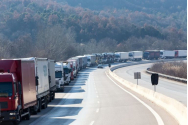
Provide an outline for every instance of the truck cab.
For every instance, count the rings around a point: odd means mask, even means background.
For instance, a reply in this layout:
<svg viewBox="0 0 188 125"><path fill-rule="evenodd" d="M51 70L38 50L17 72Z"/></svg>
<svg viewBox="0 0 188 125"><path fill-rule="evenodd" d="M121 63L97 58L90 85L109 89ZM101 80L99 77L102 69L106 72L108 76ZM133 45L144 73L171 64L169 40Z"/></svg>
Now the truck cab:
<svg viewBox="0 0 188 125"><path fill-rule="evenodd" d="M55 78L57 91L64 91L64 74L63 63L59 62L56 62L55 65Z"/></svg>
<svg viewBox="0 0 188 125"><path fill-rule="evenodd" d="M64 80L65 84L69 85L69 84L71 81L71 70L70 63L68 62L63 62L63 63L64 77L65 75Z"/></svg>

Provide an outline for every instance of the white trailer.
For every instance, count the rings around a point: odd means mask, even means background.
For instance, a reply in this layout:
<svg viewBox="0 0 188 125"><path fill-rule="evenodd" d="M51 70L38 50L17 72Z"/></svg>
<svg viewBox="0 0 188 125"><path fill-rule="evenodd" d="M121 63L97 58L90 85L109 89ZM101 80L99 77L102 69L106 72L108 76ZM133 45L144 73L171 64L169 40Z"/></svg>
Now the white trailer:
<svg viewBox="0 0 188 125"><path fill-rule="evenodd" d="M51 99L52 101L55 97L55 92L57 91L56 87L55 78L55 66L54 68L55 63L54 60L52 60L48 59L48 65L49 79L50 94L49 100L51 103Z"/></svg>
<svg viewBox="0 0 188 125"><path fill-rule="evenodd" d="M129 52L116 52L115 55L115 61L120 62L126 62L129 58Z"/></svg>
<svg viewBox="0 0 188 125"><path fill-rule="evenodd" d="M64 82L66 85L70 85L69 84L71 81L71 67L69 62L63 62L63 67L65 79L64 77Z"/></svg>
<svg viewBox="0 0 188 125"><path fill-rule="evenodd" d="M187 56L187 50L175 50L175 57L178 58L186 58Z"/></svg>
<svg viewBox="0 0 188 125"><path fill-rule="evenodd" d="M78 73L79 67L79 60L77 59L69 59L66 61L73 61L73 70L74 68L73 72L75 79Z"/></svg>
<svg viewBox="0 0 188 125"><path fill-rule="evenodd" d="M87 58L87 65L88 67L93 66L95 65L96 57L95 55L85 55Z"/></svg>
<svg viewBox="0 0 188 125"><path fill-rule="evenodd" d="M143 57L143 51L132 51L130 52L129 53L129 59L133 61L141 61Z"/></svg>
<svg viewBox="0 0 188 125"><path fill-rule="evenodd" d="M20 60L34 60L35 64L35 69L36 85L37 96L38 104L38 110L40 113L42 107L43 109L47 108L47 106L50 94L49 81L48 63L48 59L46 58L40 58L32 57L30 58L23 58Z"/></svg>
<svg viewBox="0 0 188 125"><path fill-rule="evenodd" d="M75 57L82 58L82 68L86 68L87 64L87 57L85 56L77 56Z"/></svg>
<svg viewBox="0 0 188 125"><path fill-rule="evenodd" d="M163 59L170 59L175 57L175 51L171 50L160 50L160 58Z"/></svg>
<svg viewBox="0 0 188 125"><path fill-rule="evenodd" d="M64 76L63 63L59 62L56 62L55 65L55 75L56 85L57 91L64 91Z"/></svg>

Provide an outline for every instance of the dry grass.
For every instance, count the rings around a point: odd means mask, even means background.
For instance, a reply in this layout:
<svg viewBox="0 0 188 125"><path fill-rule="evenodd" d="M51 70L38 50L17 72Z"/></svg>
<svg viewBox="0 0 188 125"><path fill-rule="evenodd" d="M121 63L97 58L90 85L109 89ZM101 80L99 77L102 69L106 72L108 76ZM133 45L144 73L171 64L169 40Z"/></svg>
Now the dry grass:
<svg viewBox="0 0 188 125"><path fill-rule="evenodd" d="M160 62L156 63L151 66L150 71L156 72L172 76L183 78L187 79L187 63L182 61L178 62L177 61L173 62Z"/></svg>

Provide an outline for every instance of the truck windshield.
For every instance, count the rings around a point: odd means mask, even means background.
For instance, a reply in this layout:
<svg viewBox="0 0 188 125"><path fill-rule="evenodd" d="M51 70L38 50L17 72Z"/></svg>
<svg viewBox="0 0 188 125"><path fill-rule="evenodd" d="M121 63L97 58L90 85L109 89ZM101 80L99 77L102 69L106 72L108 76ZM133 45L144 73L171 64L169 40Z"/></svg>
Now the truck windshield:
<svg viewBox="0 0 188 125"><path fill-rule="evenodd" d="M88 59L86 60L89 62L92 60Z"/></svg>
<svg viewBox="0 0 188 125"><path fill-rule="evenodd" d="M55 74L55 78L62 78L62 71L56 71Z"/></svg>
<svg viewBox="0 0 188 125"><path fill-rule="evenodd" d="M117 58L119 58L121 56L118 54L114 56Z"/></svg>
<svg viewBox="0 0 188 125"><path fill-rule="evenodd" d="M64 68L65 75L66 74L70 73L69 72L69 69L68 68Z"/></svg>
<svg viewBox="0 0 188 125"><path fill-rule="evenodd" d="M160 55L163 55L163 52L160 52Z"/></svg>
<svg viewBox="0 0 188 125"><path fill-rule="evenodd" d="M12 96L13 92L12 86L12 82L0 82L0 97L5 97Z"/></svg>

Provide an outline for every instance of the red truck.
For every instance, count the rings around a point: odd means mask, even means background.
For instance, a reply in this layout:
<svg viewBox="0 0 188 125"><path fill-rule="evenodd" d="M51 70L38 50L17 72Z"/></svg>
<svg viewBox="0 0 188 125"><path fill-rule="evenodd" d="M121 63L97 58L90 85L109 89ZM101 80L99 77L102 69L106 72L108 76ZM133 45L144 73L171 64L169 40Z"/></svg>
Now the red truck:
<svg viewBox="0 0 188 125"><path fill-rule="evenodd" d="M149 60L158 59L159 59L160 55L160 51L158 50L146 50L143 54L143 59Z"/></svg>
<svg viewBox="0 0 188 125"><path fill-rule="evenodd" d="M13 60L0 60L0 122L7 121L11 121L15 124L20 124L18 123L23 119L29 120L30 118L30 114L33 113L37 113L38 108L37 99L36 94L37 94L36 90L36 86L35 79L36 81L35 74L35 65L34 61Z"/></svg>
<svg viewBox="0 0 188 125"><path fill-rule="evenodd" d="M74 73L73 75L74 70L73 65L73 61L68 61L70 60L66 61L70 63L71 73L71 80L74 80Z"/></svg>

